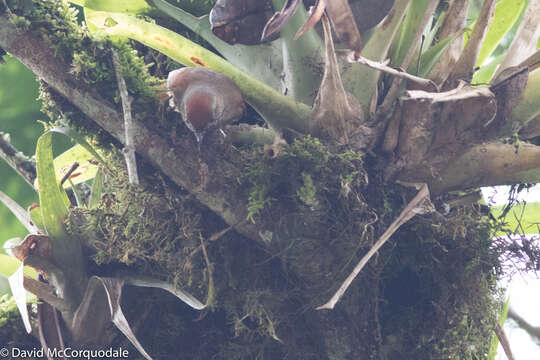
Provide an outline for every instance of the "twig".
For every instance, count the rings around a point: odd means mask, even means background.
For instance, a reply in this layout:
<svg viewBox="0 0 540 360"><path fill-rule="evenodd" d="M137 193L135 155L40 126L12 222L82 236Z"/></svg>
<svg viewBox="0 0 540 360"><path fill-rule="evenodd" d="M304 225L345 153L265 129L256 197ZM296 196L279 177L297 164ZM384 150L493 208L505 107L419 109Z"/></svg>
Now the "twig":
<svg viewBox="0 0 540 360"><path fill-rule="evenodd" d="M539 342L540 340L540 326L536 326L536 327L532 325L526 320L514 311L512 307L508 310L508 318L509 318L515 321L519 327L527 332L531 337L535 337Z"/></svg>
<svg viewBox="0 0 540 360"><path fill-rule="evenodd" d="M496 327L495 327L494 331L499 341L502 346L505 353L508 359L509 360L515 360L510 347L510 344L507 337L501 324L497 323Z"/></svg>
<svg viewBox="0 0 540 360"><path fill-rule="evenodd" d="M134 130L131 109L131 101L124 78L123 78L118 55L116 51L112 49L112 57L122 104L124 120L125 144L123 151L126 162L129 181L130 184L139 184L139 176L138 178L134 141Z"/></svg>
<svg viewBox="0 0 540 360"><path fill-rule="evenodd" d="M37 176L35 162L21 152L16 149L9 141L9 134L0 131L0 157L5 160L7 164L15 170L30 186L34 191L34 182Z"/></svg>
<svg viewBox="0 0 540 360"><path fill-rule="evenodd" d="M70 168L62 178L60 182L61 187L67 180L68 180L75 170L79 167L79 163L78 162L74 162L72 166Z"/></svg>
<svg viewBox="0 0 540 360"><path fill-rule="evenodd" d="M429 199L429 191L427 185L423 184L416 196L412 199L404 210L400 214L396 220L392 223L378 240L356 266L340 287L328 302L316 308L316 310L329 309L333 309L338 301L339 301L352 282L371 258L398 229L401 226L421 211L421 207L426 199Z"/></svg>
<svg viewBox="0 0 540 360"><path fill-rule="evenodd" d="M369 67L373 69L381 71L397 77L406 79L412 82L418 86L422 89L426 91L430 91L435 92L438 90L436 85L433 81L407 73L407 72L400 68L394 68L387 65L387 63L379 62L368 59L364 57L355 55L355 53L349 50L344 51L339 51L339 53L344 54L347 61L351 63L358 63Z"/></svg>

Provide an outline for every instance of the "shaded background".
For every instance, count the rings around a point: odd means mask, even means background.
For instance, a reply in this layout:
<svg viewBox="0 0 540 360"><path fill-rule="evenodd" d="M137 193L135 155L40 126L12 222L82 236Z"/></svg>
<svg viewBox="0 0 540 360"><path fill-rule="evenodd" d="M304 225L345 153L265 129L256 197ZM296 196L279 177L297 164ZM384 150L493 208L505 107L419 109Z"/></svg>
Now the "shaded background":
<svg viewBox="0 0 540 360"><path fill-rule="evenodd" d="M38 137L43 131L43 127L37 120L45 120L46 116L40 112L40 104L37 100L39 85L34 74L12 57L6 55L2 58L6 61L6 65L0 65L0 131L9 134L12 143L18 150L23 152L27 155L35 154L35 147ZM0 189L24 207L28 207L33 202L38 202L38 194L10 168L4 161L0 159ZM23 237L28 233L25 229L3 204L0 204L0 244L13 237ZM4 253L3 246L0 251Z"/></svg>

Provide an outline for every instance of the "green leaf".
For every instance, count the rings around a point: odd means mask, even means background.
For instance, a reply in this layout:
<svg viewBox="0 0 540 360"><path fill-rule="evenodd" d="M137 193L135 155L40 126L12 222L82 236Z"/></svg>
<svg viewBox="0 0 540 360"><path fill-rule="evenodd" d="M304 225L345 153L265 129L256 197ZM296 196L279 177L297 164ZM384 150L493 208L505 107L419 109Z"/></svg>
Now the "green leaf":
<svg viewBox="0 0 540 360"><path fill-rule="evenodd" d="M314 29L307 30L300 38L295 40L296 31L307 21L308 17L307 12L301 1L294 14L284 26L281 30L281 38L285 48L283 52L283 71L285 75L286 86L294 99L309 105L313 104L314 97L316 92L313 90L318 88L321 82L322 76L320 73L312 71L317 65L323 62L323 52L324 46L323 42ZM273 0L275 8L280 8L284 5L284 0Z"/></svg>
<svg viewBox="0 0 540 360"><path fill-rule="evenodd" d="M4 254L0 254L0 274L6 278L8 278L15 273L22 264L17 258ZM24 273L25 275L35 279L37 278L37 273L33 268L26 266L24 269Z"/></svg>
<svg viewBox="0 0 540 360"><path fill-rule="evenodd" d="M497 67L502 61L504 59L505 53L502 53L497 56L490 59L489 63L482 65L478 71L476 71L473 77L472 83L476 85L477 84L489 84L491 81Z"/></svg>
<svg viewBox="0 0 540 360"><path fill-rule="evenodd" d="M236 66L259 80L276 89L280 89L280 75L282 68L282 59L281 40L277 40L270 43L253 46L249 46L240 44L230 45L213 34L208 16L197 18L184 10L174 6L164 0L150 0L148 3L163 13L179 22L201 37L216 49L223 57ZM273 66L268 65L269 59L271 59Z"/></svg>
<svg viewBox="0 0 540 360"><path fill-rule="evenodd" d="M361 56L374 61L382 61L386 59L390 45L395 35L398 31L399 27L410 1L411 0L396 0L393 7L390 11L393 15L385 20L375 27L372 35L361 52ZM368 108L371 102L372 96L376 93L378 81L380 77L380 72L359 64L350 64L344 71L342 76L344 87L354 95L362 105Z"/></svg>
<svg viewBox="0 0 540 360"><path fill-rule="evenodd" d="M46 233L51 239L54 262L63 273L66 280L64 286L58 290L62 298L69 302L78 303L82 298L88 280L85 269L85 263L79 238L71 238L67 233L64 227L64 222L68 214L67 205L69 201L65 192L59 185L56 178L53 160L52 143L52 137L54 133L49 131L39 138L36 151L36 163L39 188L40 208Z"/></svg>
<svg viewBox="0 0 540 360"><path fill-rule="evenodd" d="M94 178L99 167L89 161L96 158L82 146L78 144L63 153L54 159L54 167L57 169L56 176L57 181L60 181L75 162L79 164L79 166L72 174L69 179L74 184L78 184ZM63 184L64 189L71 186L69 182Z"/></svg>
<svg viewBox="0 0 540 360"><path fill-rule="evenodd" d="M146 1L142 0L116 0L112 1L108 0L70 0L69 2L89 9L105 11L116 12L128 13L133 14L148 14L152 9Z"/></svg>
<svg viewBox="0 0 540 360"><path fill-rule="evenodd" d="M53 160L52 145L52 132L47 132L40 137L37 144L36 155L37 175L39 187L40 208L42 213L43 224L47 233L50 237L65 237L66 235L64 228L63 223L68 214L67 205L69 201L65 192L60 190L60 187L57 181Z"/></svg>
<svg viewBox="0 0 540 360"><path fill-rule="evenodd" d="M420 64L417 75L421 77L426 77L437 63L442 55L448 47L453 41L463 33L461 31L453 36L444 39L440 41L429 49L422 53ZM408 68L408 72L412 74L416 74L417 70L417 58L411 62Z"/></svg>
<svg viewBox="0 0 540 360"><path fill-rule="evenodd" d="M99 205L101 200L101 196L103 192L103 170L99 169L98 169L97 173L94 179L94 181L92 187L91 194L89 199L88 208L93 209L93 208L97 208Z"/></svg>
<svg viewBox="0 0 540 360"><path fill-rule="evenodd" d="M505 35L507 34L518 19L526 4L526 0L501 0L496 4L494 17L487 33L484 38L480 52L478 57L477 66L481 66L484 62L491 55Z"/></svg>
<svg viewBox="0 0 540 360"><path fill-rule="evenodd" d="M45 232L45 228L44 226L40 208L39 205L38 206L34 206L29 212L30 218L33 223L40 231L44 233Z"/></svg>
<svg viewBox="0 0 540 360"><path fill-rule="evenodd" d="M394 53L392 57L392 64L396 66L401 66L403 61L411 46L415 46L418 44L413 44L420 26L424 25L423 22L424 15L430 4L431 0L412 0L400 28L399 36L395 37Z"/></svg>
<svg viewBox="0 0 540 360"><path fill-rule="evenodd" d="M74 140L89 153L98 161L103 165L109 170L110 170L107 163L95 149L86 141L84 137L79 134L75 131L68 127L56 127L48 131L59 133L69 137Z"/></svg>

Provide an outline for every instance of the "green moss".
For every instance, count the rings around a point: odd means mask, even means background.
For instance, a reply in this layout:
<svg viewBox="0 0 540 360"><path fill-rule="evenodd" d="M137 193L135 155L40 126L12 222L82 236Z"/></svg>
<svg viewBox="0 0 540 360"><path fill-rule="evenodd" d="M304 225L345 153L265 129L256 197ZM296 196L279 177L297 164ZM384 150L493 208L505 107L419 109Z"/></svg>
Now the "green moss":
<svg viewBox="0 0 540 360"><path fill-rule="evenodd" d="M318 139L308 136L300 140L296 140L288 146L275 158L267 158L260 152L255 152L246 161L245 181L249 188L249 196L248 210L251 220L257 217L266 206L271 205L276 207L268 207L269 211L276 214L282 211L277 207L308 206L312 208L331 208L333 204L339 204L341 196L348 197L352 188L356 190L365 184L365 173L362 167L362 155L350 150L337 154L331 152ZM279 203L274 201L279 198Z"/></svg>
<svg viewBox="0 0 540 360"><path fill-rule="evenodd" d="M31 1L32 7L26 8L21 5L9 7L13 13L11 21L28 22L27 29L35 32L52 46L56 55L61 57L70 65L66 71L73 75L81 87L87 86L86 91L92 92L99 88L99 96L121 108L115 71L112 62L111 50L113 49L118 53L123 76L126 82L132 102L132 111L135 117L142 120L154 116L159 102L156 97L156 86L162 81L151 75L143 57L126 42L109 40L95 37L88 30L79 20L77 10L64 1ZM53 122L61 121L64 125L68 125L82 134L90 136L98 131L98 127L90 121L66 99L60 96L46 86L42 86L40 98L43 105L42 110L50 117Z"/></svg>
<svg viewBox="0 0 540 360"><path fill-rule="evenodd" d="M14 298L8 295L0 296L0 338L2 341L2 346L7 348L16 347L23 349L28 349L39 348L39 341L31 335L27 334L15 302Z"/></svg>

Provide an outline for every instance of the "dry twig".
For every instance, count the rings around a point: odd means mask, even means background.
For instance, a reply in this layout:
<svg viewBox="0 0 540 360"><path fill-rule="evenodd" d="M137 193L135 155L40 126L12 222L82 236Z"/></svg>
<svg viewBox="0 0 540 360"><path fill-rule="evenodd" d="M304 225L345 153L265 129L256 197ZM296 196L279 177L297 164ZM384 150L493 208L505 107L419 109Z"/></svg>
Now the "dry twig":
<svg viewBox="0 0 540 360"><path fill-rule="evenodd" d="M134 140L134 132L133 121L131 111L131 100L128 93L126 84L122 74L118 55L116 51L112 49L112 57L122 103L124 120L125 146L123 150L127 167L128 176L130 184L139 184L139 179L137 169Z"/></svg>

